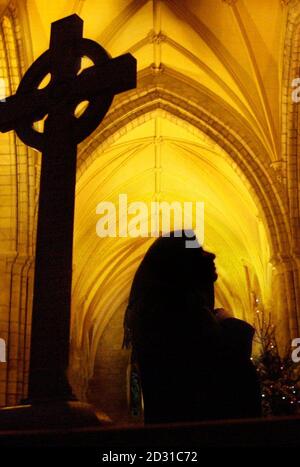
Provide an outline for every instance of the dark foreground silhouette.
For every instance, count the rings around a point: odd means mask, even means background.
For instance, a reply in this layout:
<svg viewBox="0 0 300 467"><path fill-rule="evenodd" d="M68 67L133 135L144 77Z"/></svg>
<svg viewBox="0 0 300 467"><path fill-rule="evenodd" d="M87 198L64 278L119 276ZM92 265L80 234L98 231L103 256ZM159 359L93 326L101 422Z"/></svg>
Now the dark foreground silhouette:
<svg viewBox="0 0 300 467"><path fill-rule="evenodd" d="M175 237L172 232L170 237L160 237L149 248L134 277L125 318L125 345L132 344L133 356L139 367L144 400L144 411L145 423L180 422L231 418L256 417L261 415L261 401L260 390L255 369L250 359L254 329L247 322L228 316L224 309L214 310L214 283L217 278L214 262L215 256L200 248L185 248L185 237Z"/></svg>

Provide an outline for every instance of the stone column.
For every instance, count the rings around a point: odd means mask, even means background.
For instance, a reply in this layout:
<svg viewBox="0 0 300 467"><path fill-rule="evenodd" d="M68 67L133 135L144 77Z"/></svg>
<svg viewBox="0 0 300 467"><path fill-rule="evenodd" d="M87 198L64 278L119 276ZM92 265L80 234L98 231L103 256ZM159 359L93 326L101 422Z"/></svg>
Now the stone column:
<svg viewBox="0 0 300 467"><path fill-rule="evenodd" d="M278 339L281 349L283 349L290 344L292 339L296 337L300 337L300 322L298 309L300 304L299 287L299 260L293 257L277 258L272 260L273 268L272 293L273 297L273 309L272 313L275 318Z"/></svg>
<svg viewBox="0 0 300 467"><path fill-rule="evenodd" d="M27 256L21 256L11 253L0 258L0 277L2 288L0 295L0 337L4 339L6 344L6 363L0 363L0 406L9 405L15 405L19 403L21 399L25 397L27 392L26 379L28 373L29 353L29 339L31 315L32 286L33 282L31 267L32 263L32 258Z"/></svg>

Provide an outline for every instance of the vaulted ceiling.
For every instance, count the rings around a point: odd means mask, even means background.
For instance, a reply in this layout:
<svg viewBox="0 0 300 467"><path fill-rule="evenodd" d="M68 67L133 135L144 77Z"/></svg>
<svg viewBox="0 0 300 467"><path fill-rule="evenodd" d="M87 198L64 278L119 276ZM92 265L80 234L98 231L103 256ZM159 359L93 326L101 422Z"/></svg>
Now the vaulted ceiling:
<svg viewBox="0 0 300 467"><path fill-rule="evenodd" d="M210 137L189 123L157 108L142 119L137 119L106 146L94 147L88 155L93 155L92 162L78 174L74 250L74 306L81 314L76 319L81 334L88 331L91 324L99 324L95 331L99 338L107 322L117 309L125 304L133 274L151 239L102 239L96 236L96 205L103 200L117 202L119 193L127 193L129 199L149 202L158 196L161 201L205 201L205 246L217 253L217 264L220 275L218 290L218 303L234 307L238 316L251 315L251 291L259 295L267 303L270 297L269 233L264 220L264 213L242 173L237 171L228 153ZM144 70L152 70L153 76L162 74L167 70L194 83L200 95L205 95L218 108L222 108L240 124L241 134L245 127L260 148L253 156L263 166L267 167L279 159L280 137L280 96L284 37L286 20L286 8L280 0L132 0L26 0L31 34L32 60L48 48L51 22L73 13L79 14L84 21L84 35L99 42L114 57L129 51L137 58L139 77L143 76Z"/></svg>
<svg viewBox="0 0 300 467"><path fill-rule="evenodd" d="M281 74L283 42L285 29L286 9L279 0L224 1L220 0L63 0L56 1L39 0L27 0L27 6L31 27L33 56L36 57L48 48L51 22L69 14L76 13L83 17L85 36L98 41L114 56L126 51L131 51L138 60L139 71L153 63L155 67L167 66L193 78L225 101L247 119L270 151L270 157L276 158L279 145L279 95Z"/></svg>

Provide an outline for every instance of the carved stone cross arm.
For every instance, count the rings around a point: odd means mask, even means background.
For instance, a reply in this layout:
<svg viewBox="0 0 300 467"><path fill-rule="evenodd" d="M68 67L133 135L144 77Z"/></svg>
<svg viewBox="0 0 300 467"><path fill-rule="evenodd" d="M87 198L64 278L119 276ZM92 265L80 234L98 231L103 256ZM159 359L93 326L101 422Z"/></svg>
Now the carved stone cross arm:
<svg viewBox="0 0 300 467"><path fill-rule="evenodd" d="M19 123L25 120L37 121L52 110L60 103L77 102L90 99L96 96L111 95L116 94L136 86L136 59L130 54L125 54L108 61L101 66L93 66L82 71L82 73L71 80L58 86L49 85L43 89L32 88L26 92L18 90L17 94L7 97L4 102L0 102L0 131L5 132L16 129ZM36 61L33 66L36 67Z"/></svg>

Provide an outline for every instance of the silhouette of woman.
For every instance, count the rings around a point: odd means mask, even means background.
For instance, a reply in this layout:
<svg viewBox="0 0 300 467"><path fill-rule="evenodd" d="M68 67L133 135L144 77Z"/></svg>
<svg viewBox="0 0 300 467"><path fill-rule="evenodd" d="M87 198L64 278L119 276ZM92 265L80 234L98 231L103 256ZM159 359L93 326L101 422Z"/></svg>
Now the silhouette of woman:
<svg viewBox="0 0 300 467"><path fill-rule="evenodd" d="M254 329L247 323L233 317L223 309L214 310L214 283L217 278L216 270L214 264L215 255L200 248L186 248L187 237L184 231L178 231L157 239L148 250L135 275L132 285L124 322L125 331L124 346L132 345L133 358L139 366L144 402L144 415L145 423L179 422L231 418L256 417L261 415L261 401L260 390L255 369L250 359Z"/></svg>

